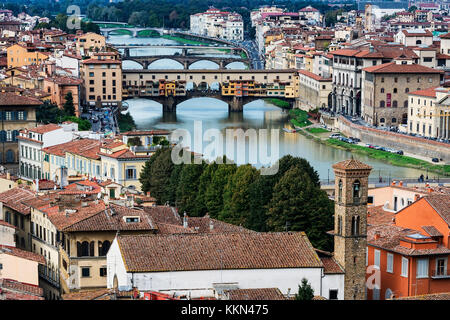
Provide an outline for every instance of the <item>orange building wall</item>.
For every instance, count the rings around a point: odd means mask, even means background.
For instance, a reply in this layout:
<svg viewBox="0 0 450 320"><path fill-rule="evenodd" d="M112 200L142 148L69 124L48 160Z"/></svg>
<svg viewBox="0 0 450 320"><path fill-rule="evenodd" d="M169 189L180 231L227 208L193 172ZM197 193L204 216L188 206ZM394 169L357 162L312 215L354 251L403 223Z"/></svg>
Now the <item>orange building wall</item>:
<svg viewBox="0 0 450 320"><path fill-rule="evenodd" d="M443 240L443 245L449 248L449 235L450 231L448 225L423 197L411 206L407 207L397 213L395 219L396 225L401 227L406 228L422 231L422 226L433 226L438 229L440 233L444 235Z"/></svg>

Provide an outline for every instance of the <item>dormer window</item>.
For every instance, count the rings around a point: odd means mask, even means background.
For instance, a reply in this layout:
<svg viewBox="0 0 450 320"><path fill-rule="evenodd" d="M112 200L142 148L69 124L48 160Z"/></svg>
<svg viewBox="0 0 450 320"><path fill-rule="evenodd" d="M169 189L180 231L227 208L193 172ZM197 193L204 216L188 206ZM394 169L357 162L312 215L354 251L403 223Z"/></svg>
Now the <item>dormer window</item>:
<svg viewBox="0 0 450 320"><path fill-rule="evenodd" d="M134 216L136 217L124 217L125 222L128 223L139 223L140 221L140 217L138 216Z"/></svg>

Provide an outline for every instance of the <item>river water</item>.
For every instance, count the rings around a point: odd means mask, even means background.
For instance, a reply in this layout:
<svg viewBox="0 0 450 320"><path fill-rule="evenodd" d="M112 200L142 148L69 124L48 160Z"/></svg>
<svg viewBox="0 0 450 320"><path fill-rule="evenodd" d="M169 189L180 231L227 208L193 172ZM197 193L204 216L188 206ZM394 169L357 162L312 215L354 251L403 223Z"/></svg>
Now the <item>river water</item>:
<svg viewBox="0 0 450 320"><path fill-rule="evenodd" d="M200 137L207 129L218 129L225 136L226 129L254 129L258 132L262 129L268 129L269 133L268 143L270 153L271 129L278 129L278 134L273 133L279 142L279 158L287 154L304 158L309 161L319 174L321 180L334 179L332 164L353 157L366 163L373 167L371 178L377 178L380 174L384 180L388 179L417 178L424 171L402 167L398 167L361 155L323 145L298 133L289 133L282 130L284 127L288 128L288 114L281 109L262 100L255 101L245 105L243 113L229 113L227 104L222 101L206 97L192 99L178 105L176 113L163 113L162 106L158 103L148 99L128 99L129 111L136 123L138 129L144 130L153 129L165 129L169 130L184 129L191 134L191 149L202 154L209 142L203 140L203 147L194 146L194 122L201 123ZM135 38L128 36L112 36L107 41L111 43L121 43L125 44L140 43L158 44L165 43L177 43L174 41L161 38ZM131 49L130 55L165 55L174 54L181 51L177 49L153 48ZM254 143L246 141L245 146L235 150L236 156L232 159L239 164L250 162ZM172 60L159 60L150 65L148 69L182 69L181 65ZM207 61L198 61L192 68L214 69L219 67L215 64ZM141 66L130 61L123 61L123 68L141 68ZM218 55L223 53L209 49L202 52L206 55ZM235 63L228 68L242 69L246 66L241 63ZM254 166L259 167L266 163L258 161ZM261 141L257 147L261 147ZM241 157L245 154L245 160Z"/></svg>

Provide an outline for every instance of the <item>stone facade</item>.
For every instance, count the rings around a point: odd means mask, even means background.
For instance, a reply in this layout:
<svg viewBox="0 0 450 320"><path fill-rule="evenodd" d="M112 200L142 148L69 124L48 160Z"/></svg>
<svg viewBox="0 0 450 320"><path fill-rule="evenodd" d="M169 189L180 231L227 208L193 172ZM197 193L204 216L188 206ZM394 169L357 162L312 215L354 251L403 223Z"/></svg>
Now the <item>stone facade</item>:
<svg viewBox="0 0 450 320"><path fill-rule="evenodd" d="M372 167L352 159L333 165L336 179L335 188L335 219L334 242L334 256L337 261L343 268L345 272L344 287L344 299L349 300L366 300L365 285L366 263L367 231L367 211L368 177Z"/></svg>
<svg viewBox="0 0 450 320"><path fill-rule="evenodd" d="M414 91L439 86L440 82L440 72L433 69L407 64L412 72L395 73L388 70L400 69L403 65L394 66L397 68L386 68L386 73L380 69L370 72L368 68L363 71L363 96L362 117L368 123L375 126L397 126L400 124L406 124L408 120L408 93ZM413 71L417 69L417 73Z"/></svg>

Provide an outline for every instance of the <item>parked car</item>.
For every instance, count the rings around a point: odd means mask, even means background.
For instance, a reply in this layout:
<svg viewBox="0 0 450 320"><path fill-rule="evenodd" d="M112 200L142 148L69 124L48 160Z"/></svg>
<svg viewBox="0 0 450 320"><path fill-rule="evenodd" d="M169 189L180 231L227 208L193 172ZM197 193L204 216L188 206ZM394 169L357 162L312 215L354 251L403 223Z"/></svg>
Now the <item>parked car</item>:
<svg viewBox="0 0 450 320"><path fill-rule="evenodd" d="M396 153L400 155L403 155L405 153L401 150L398 150Z"/></svg>
<svg viewBox="0 0 450 320"><path fill-rule="evenodd" d="M439 162L439 159L437 158L432 158L432 162L436 162L435 163Z"/></svg>
<svg viewBox="0 0 450 320"><path fill-rule="evenodd" d="M339 138L341 135L338 133L334 133L329 136L331 138Z"/></svg>

